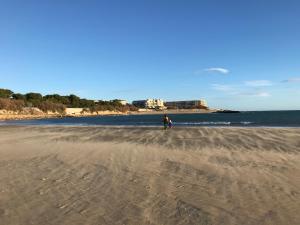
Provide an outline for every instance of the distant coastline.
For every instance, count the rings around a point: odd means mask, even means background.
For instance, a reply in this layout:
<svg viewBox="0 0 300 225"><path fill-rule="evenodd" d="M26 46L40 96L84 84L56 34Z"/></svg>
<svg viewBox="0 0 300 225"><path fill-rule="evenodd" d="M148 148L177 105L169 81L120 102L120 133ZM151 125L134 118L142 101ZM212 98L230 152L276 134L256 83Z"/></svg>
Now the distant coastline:
<svg viewBox="0 0 300 225"><path fill-rule="evenodd" d="M217 110L211 109L168 109L164 110L157 110L159 111L154 110L133 112L129 112L128 114L133 115L146 115L163 114L190 114L207 113L212 113L217 112Z"/></svg>
<svg viewBox="0 0 300 225"><path fill-rule="evenodd" d="M85 112L73 114L71 113L68 114L64 113L57 113L59 112L51 113L53 112L44 113L35 109L34 108L33 114L31 110L31 112L14 112L10 111L0 110L0 121L11 120L24 120L39 119L56 118L79 117L92 117L101 116L124 115L140 115L173 114L190 114L209 113L213 113L217 111L215 110L207 109L209 110L201 109L181 109L175 110L175 109L156 111L157 110L137 111L122 112L116 111L101 111L90 113L92 112ZM72 109L76 110L76 108L70 108L68 109Z"/></svg>
<svg viewBox="0 0 300 225"><path fill-rule="evenodd" d="M125 100L116 99L107 101L101 100L93 100L81 98L78 96L72 94L63 96L57 94L45 95L31 92L26 94L14 93L12 90L0 88L0 120L15 120L36 119L53 118L76 117L101 116L112 115L144 115L167 114L187 114L210 113L224 113L239 112L235 111L218 109L210 109L207 104L206 100L202 99L197 100L175 101L164 101L161 99L151 99L139 100L129 103Z"/></svg>

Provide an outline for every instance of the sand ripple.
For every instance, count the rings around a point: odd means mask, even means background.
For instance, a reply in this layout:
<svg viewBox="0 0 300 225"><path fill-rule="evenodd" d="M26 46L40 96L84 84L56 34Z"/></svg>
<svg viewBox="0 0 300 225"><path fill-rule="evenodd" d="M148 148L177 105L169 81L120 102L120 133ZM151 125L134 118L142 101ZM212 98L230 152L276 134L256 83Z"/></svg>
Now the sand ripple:
<svg viewBox="0 0 300 225"><path fill-rule="evenodd" d="M300 129L289 128L177 128L163 132L160 128L100 127L0 127L0 224L7 225L31 224L44 225L68 224L72 225L121 224L167 224L239 225L256 225L260 224L281 225L286 224L295 225L300 223Z"/></svg>

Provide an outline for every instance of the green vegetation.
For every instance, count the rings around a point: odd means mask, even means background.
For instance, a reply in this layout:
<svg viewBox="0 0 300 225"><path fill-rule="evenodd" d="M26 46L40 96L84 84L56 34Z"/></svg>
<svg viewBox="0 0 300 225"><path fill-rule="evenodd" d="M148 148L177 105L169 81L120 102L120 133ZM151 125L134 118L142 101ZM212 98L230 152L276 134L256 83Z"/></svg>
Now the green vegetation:
<svg viewBox="0 0 300 225"><path fill-rule="evenodd" d="M16 93L12 94L12 98L18 100L24 100L25 101L26 100L26 96L18 93L14 94Z"/></svg>
<svg viewBox="0 0 300 225"><path fill-rule="evenodd" d="M62 96L57 94L47 95L44 96L39 93L29 93L25 94L15 93L13 91L6 89L0 89L0 109L3 109L15 111L20 111L24 107L36 107L40 109L45 112L49 111L63 113L66 107L71 108L83 108L88 109L92 112L103 111L107 110L124 112L129 111L137 111L137 108L132 105L122 105L119 100L103 101L102 100L98 101L83 99L77 96L72 94L67 96Z"/></svg>
<svg viewBox="0 0 300 225"><path fill-rule="evenodd" d="M0 89L0 98L10 98L12 96L13 92L11 90L5 89Z"/></svg>
<svg viewBox="0 0 300 225"><path fill-rule="evenodd" d="M104 111L108 110L111 111L127 112L128 111L137 111L138 109L138 108L132 105L126 104L128 105L123 105L119 102L121 101L116 99L115 100L109 101L100 101L96 102L93 106L89 107L91 111L91 112Z"/></svg>

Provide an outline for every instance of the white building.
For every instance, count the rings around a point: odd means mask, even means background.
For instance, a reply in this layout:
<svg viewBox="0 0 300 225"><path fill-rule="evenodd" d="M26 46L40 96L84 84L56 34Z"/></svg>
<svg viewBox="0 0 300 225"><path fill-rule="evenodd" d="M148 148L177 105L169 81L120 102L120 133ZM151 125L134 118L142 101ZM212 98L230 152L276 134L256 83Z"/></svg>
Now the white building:
<svg viewBox="0 0 300 225"><path fill-rule="evenodd" d="M140 108L157 109L163 109L165 108L164 103L165 102L161 99L147 99L145 100L137 100L132 102L133 105Z"/></svg>
<svg viewBox="0 0 300 225"><path fill-rule="evenodd" d="M204 100L190 100L186 101L174 101L166 102L165 105L170 108L188 109L193 108L207 108L207 102Z"/></svg>
<svg viewBox="0 0 300 225"><path fill-rule="evenodd" d="M127 105L127 101L125 100L119 100L119 103L123 105Z"/></svg>

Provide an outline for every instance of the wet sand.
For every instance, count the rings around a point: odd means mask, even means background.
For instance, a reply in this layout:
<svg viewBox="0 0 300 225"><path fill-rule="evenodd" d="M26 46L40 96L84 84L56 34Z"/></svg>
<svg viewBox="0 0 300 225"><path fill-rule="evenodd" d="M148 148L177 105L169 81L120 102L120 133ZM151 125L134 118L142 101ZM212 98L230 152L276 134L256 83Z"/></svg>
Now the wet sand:
<svg viewBox="0 0 300 225"><path fill-rule="evenodd" d="M275 225L299 225L300 216L300 128L177 128L166 131L156 127L141 128L127 127L15 127L1 126L0 131L0 225L7 225L55 225L62 224L66 225L135 224L169 224L256 225L262 224Z"/></svg>

